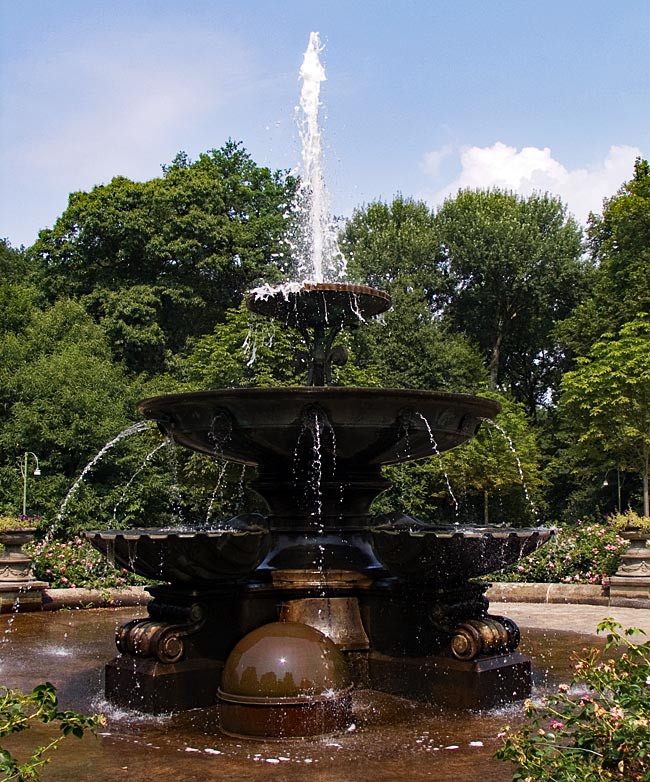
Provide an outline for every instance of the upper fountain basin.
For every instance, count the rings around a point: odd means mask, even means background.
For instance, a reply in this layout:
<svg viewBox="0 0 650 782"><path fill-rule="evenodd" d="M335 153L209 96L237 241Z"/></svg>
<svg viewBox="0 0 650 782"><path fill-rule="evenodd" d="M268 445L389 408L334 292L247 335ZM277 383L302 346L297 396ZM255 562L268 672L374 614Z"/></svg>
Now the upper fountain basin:
<svg viewBox="0 0 650 782"><path fill-rule="evenodd" d="M483 418L492 418L500 411L500 405L494 400L452 393L371 388L329 387L272 388L243 388L173 394L143 400L138 407L143 415L158 422L162 429L178 443L193 450L241 463L256 465L272 470L277 462L293 462L301 442L309 449L317 443L323 454L330 454L337 467L364 467L409 461L449 450L474 436Z"/></svg>
<svg viewBox="0 0 650 782"><path fill-rule="evenodd" d="M340 328L357 325L388 310L391 304L391 298L386 292L366 286L346 283L323 283L301 282L276 286L266 285L256 288L247 295L246 300L248 309L258 314L280 321L285 325L300 329L322 326Z"/></svg>

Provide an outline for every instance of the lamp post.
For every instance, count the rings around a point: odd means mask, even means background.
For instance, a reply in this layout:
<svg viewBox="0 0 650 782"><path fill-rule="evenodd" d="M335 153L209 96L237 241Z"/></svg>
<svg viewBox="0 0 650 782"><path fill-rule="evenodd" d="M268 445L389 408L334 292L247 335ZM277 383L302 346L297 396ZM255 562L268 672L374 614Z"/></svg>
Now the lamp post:
<svg viewBox="0 0 650 782"><path fill-rule="evenodd" d="M23 494L22 515L26 517L27 493L28 471L28 462L30 455L35 460L36 466L33 472L33 476L38 476L41 474L38 457L33 452L24 452L21 464L21 472L23 479Z"/></svg>
<svg viewBox="0 0 650 782"><path fill-rule="evenodd" d="M618 467L616 468L617 478L617 508L619 514L621 511L621 489L620 472L620 468ZM607 476L612 468L611 468L606 471L605 477L603 481L603 486L605 487L609 485L607 478Z"/></svg>

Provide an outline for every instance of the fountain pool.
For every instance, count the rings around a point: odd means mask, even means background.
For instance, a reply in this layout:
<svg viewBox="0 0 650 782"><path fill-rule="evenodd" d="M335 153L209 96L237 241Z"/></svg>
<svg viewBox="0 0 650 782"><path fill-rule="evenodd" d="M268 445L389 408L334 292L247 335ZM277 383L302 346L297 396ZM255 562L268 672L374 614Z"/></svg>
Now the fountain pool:
<svg viewBox="0 0 650 782"><path fill-rule="evenodd" d="M68 782L72 779L96 782L169 780L188 782L212 778L242 780L357 782L371 778L377 782L393 782L397 779L422 780L451 779L466 782L480 777L484 782L511 782L510 768L491 757L500 743L497 735L504 724L516 725L520 719L521 707L513 705L479 713L445 710L362 689L354 695L354 728L339 735L279 742L249 742L222 735L216 729L217 717L214 710L193 710L172 716L153 716L115 709L103 700L103 663L111 651L113 633L134 612L133 608L49 612L0 616L0 679L26 691L46 678L57 686L62 706L86 712L106 711L108 722L98 738L66 739L46 770L48 782ZM520 622L522 634L521 648L534 660L534 697L570 678L569 652L599 642L593 635L554 629L567 624L566 610L573 612L568 623L577 628L588 626L580 621L581 607L509 605L507 610ZM11 748L33 747L37 738L47 738L46 725L11 737ZM526 626L532 611L538 619L547 629ZM566 612L554 621L555 611ZM640 624L633 617L626 622Z"/></svg>

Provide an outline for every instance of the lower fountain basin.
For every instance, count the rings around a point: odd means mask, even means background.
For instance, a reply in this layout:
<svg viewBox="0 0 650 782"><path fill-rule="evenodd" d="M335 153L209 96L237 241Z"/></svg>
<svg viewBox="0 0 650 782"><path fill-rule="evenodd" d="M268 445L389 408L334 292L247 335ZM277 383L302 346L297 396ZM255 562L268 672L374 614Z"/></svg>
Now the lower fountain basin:
<svg viewBox="0 0 650 782"><path fill-rule="evenodd" d="M267 530L259 525L238 529L205 530L184 528L176 529L145 529L88 531L84 534L92 545L118 566L149 579L199 587L230 580L237 580L249 576L263 560L269 550L270 536Z"/></svg>
<svg viewBox="0 0 650 782"><path fill-rule="evenodd" d="M372 547L377 558L391 574L407 579L450 584L485 575L505 567L532 553L554 536L554 530L545 528L521 528L483 527L461 528L454 526L439 526L429 525L399 514L399 518L373 527L371 531Z"/></svg>

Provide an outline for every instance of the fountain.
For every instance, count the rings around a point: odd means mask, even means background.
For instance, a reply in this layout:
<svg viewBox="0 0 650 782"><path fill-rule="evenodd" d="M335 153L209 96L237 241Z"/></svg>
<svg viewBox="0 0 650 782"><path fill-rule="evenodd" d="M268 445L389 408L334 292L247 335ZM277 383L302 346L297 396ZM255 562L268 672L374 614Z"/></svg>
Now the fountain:
<svg viewBox="0 0 650 782"><path fill-rule="evenodd" d="M529 695L531 666L519 651L517 626L505 617L489 616L484 584L472 581L531 552L552 534L548 530L439 528L396 512L378 517L371 514L372 500L389 486L381 466L427 457L464 443L475 434L483 419L497 414L500 405L489 399L439 392L329 386L332 361L344 361L344 351L333 343L341 329L384 311L390 304L387 294L356 284L314 283L249 294L248 307L302 331L308 349L308 386L296 388L245 388L175 394L144 400L139 409L181 446L258 468L254 488L268 504L268 515L244 514L215 529L139 530L86 533L93 544L121 566L166 584L150 588L149 618L130 621L117 632L119 656L106 666L106 692L110 701L155 713L215 705L219 693L226 721L237 734L279 732L284 736L343 727L351 683L409 697L471 708L485 708ZM290 682L283 690L271 669L273 660L290 656L290 649L302 666L307 658L312 668L298 679L288 670ZM291 706L308 706L318 717L277 720ZM248 664L237 674L241 642L246 646ZM323 676L322 664L327 658L337 675ZM251 632L259 637L251 652ZM313 628L304 639L303 627Z"/></svg>
<svg viewBox="0 0 650 782"><path fill-rule="evenodd" d="M389 486L381 467L439 454L474 437L483 419L495 417L500 406L493 400L452 393L332 386L332 366L346 363L346 350L335 342L342 329L357 327L391 307L388 294L362 285L324 282L318 273L315 281L257 288L246 296L248 309L300 332L307 349L301 356L307 375L304 388L238 388L174 394L143 400L138 410L177 443L194 451L257 468L253 489L267 502L267 514L242 514L214 528L147 529L86 532L93 545L122 567L164 584L149 587L148 617L130 620L117 631L118 656L106 666L106 696L112 703L155 714L219 706L222 731L255 739L316 735L344 730L350 721L351 691L360 687L454 707L482 709L528 697L531 685L530 660L518 651L519 633L514 621L488 614L487 584L471 580L524 557L552 535L547 529L437 527L398 512L374 517L371 502ZM329 243L313 242L318 252Z"/></svg>

